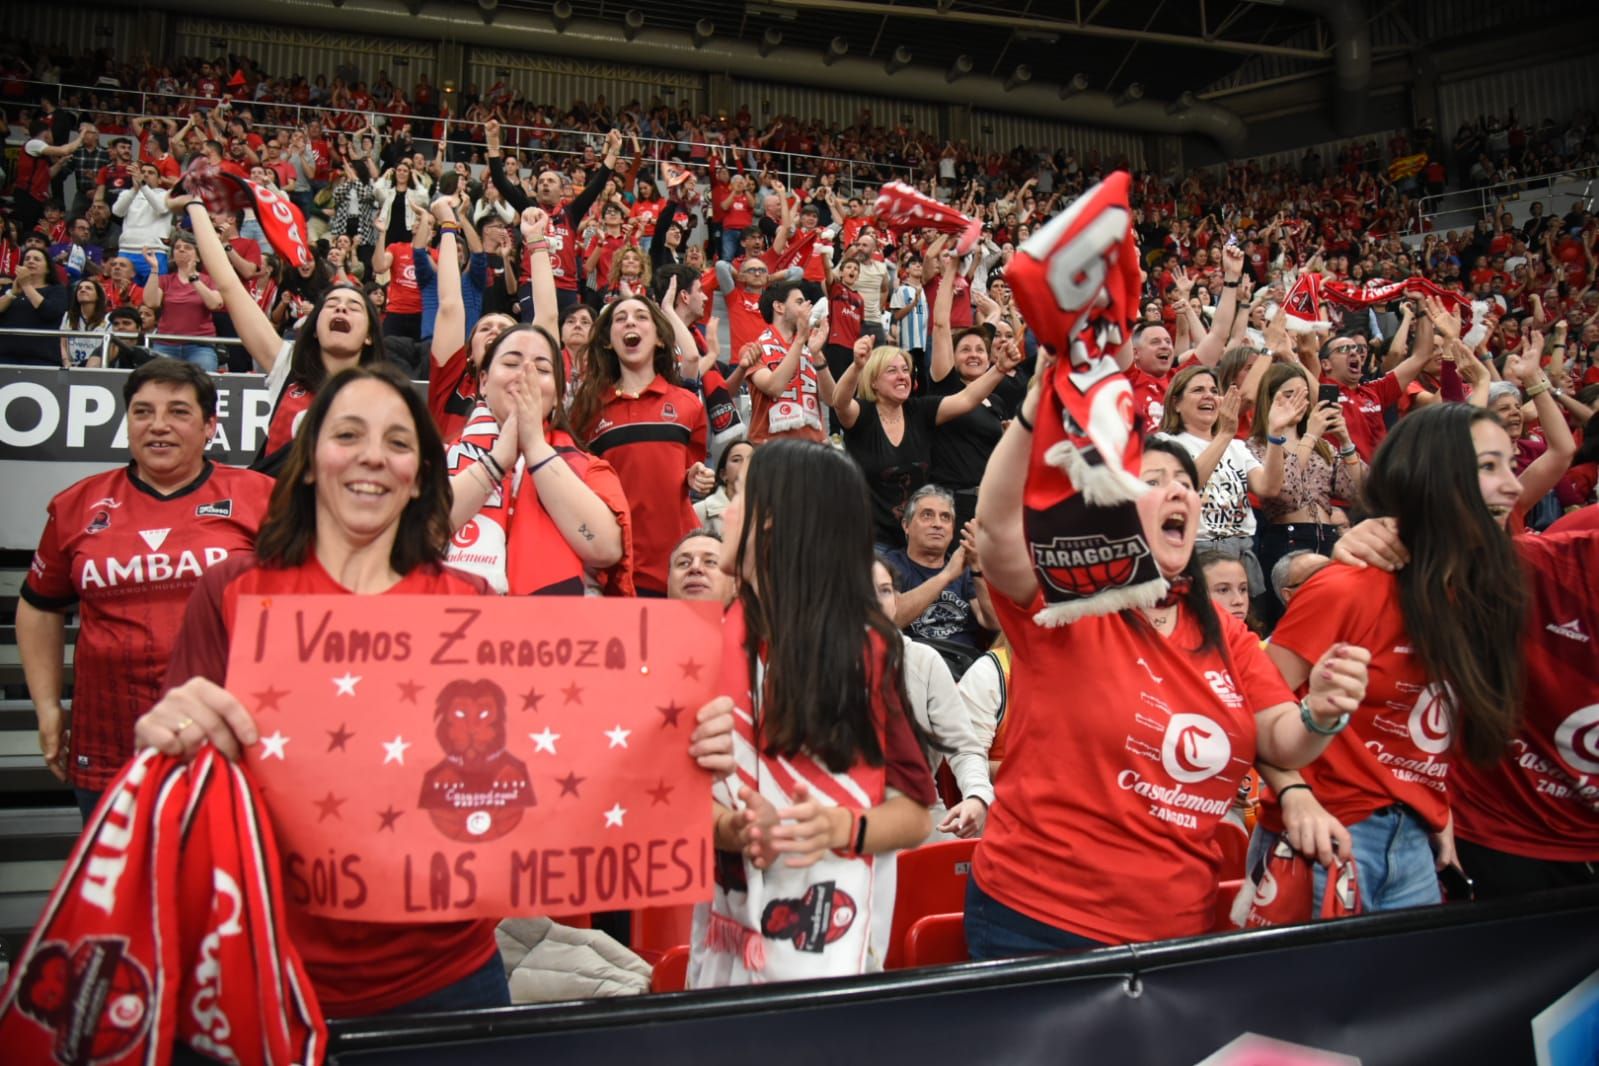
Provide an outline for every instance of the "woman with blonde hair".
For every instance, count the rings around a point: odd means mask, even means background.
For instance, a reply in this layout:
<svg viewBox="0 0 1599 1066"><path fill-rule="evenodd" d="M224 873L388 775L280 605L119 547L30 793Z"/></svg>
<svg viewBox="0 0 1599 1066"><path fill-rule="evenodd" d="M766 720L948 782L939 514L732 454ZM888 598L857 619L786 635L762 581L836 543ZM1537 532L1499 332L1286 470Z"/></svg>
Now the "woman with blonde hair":
<svg viewBox="0 0 1599 1066"><path fill-rule="evenodd" d="M864 336L855 342L852 363L834 387L831 403L844 429L845 448L865 473L871 493L875 537L879 544L901 548L905 542L901 519L908 498L927 481L936 427L976 410L1021 360L1015 344L997 344L990 368L950 396L911 397L911 357L899 347L873 346L872 337Z"/></svg>

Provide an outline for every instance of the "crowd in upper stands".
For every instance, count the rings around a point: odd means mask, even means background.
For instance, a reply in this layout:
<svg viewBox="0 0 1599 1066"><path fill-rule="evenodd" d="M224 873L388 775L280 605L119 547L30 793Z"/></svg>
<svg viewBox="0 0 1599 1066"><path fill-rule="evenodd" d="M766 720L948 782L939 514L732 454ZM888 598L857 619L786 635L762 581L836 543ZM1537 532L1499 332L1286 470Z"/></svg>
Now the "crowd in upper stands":
<svg viewBox="0 0 1599 1066"><path fill-rule="evenodd" d="M991 957L1199 932L1221 862L1210 842L1228 810L1264 811L1251 873L1280 837L1330 869L1386 832L1414 844L1405 885L1373 875L1373 908L1437 900L1434 864L1457 865L1446 755L1450 730L1475 758L1524 727L1527 745L1554 750L1544 718L1516 718L1522 641L1576 639L1592 665L1591 636L1563 615L1521 633L1521 593L1489 605L1461 576L1467 533L1507 588L1581 586L1573 610L1592 609L1568 557L1517 570L1508 530L1527 557L1593 544L1543 530L1592 525L1599 472L1599 222L1588 200L1536 201L1522 220L1504 204L1466 230L1431 230L1419 200L1444 189L1589 166L1597 156L1592 114L1530 127L1511 115L1463 128L1448 147L1426 129L1305 153L1296 165L1170 174L1051 146L984 152L862 114L852 127L596 99L561 108L517 98L505 82L453 92L356 70L310 79L266 72L239 55L132 64L102 54L63 62L32 53L0 64L0 104L25 131L0 248L0 327L116 332L119 339L0 335L0 362L54 366L149 365L152 352L209 369L268 371L275 423L257 469L312 484L313 436L357 393L411 425L382 357L429 381L429 427L407 437L450 448L450 529L488 522L507 549L479 577L510 595L557 591L721 599L771 658L768 682L797 693L810 655L858 668L863 627L872 661L903 671L915 728L882 727L880 693L844 695L839 714L879 723L877 741L823 734L815 692L777 702L782 744L814 754L817 779L887 759L888 786L868 812L835 819L802 798L764 823L737 788L718 794L717 844L766 874L782 851L845 863L913 844L933 833L984 837L966 915L973 952ZM1052 550L1022 535L1023 477L1056 339L1025 317L1008 273L1021 247L1115 170L1128 170L1142 281L1126 372L1145 445L1140 511L1170 593L1157 604L1051 629L1031 624L1049 594L1033 573ZM197 166L281 189L308 219L315 261L296 267L274 253L257 218L212 206L184 174ZM815 602L848 603L847 647L804 636L781 559L825 545L847 556L854 527L878 550L819 576ZM191 752L226 708L216 686L187 686L141 719L141 740ZM981 221L981 238L963 255L947 233L886 225L873 204L892 179ZM1186 884L1169 914L1089 887L1049 894L1070 835L1073 863ZM1327 304L1328 320L1290 329L1289 299L1312 274L1331 284L1425 279L1437 286L1366 306ZM1566 869L1599 859L1592 788L1565 798L1588 834L1571 849L1470 829L1482 870L1495 849ZM1087 743L1037 709L1070 670L1096 699ZM1227 739L1150 725L1180 718L1161 698L1204 700L1249 757L1228 759ZM1355 573L1389 556L1424 574L1457 612L1427 608L1406 572L1381 588ZM734 956L744 898L718 884L723 955ZM789 487L862 507L830 528ZM1436 466L1454 494L1428 495L1416 472ZM1137 767L1060 799L1119 758ZM1460 649L1500 639L1474 671ZM710 983L748 978L750 951ZM1259 776L1216 777L1259 753ZM811 836L764 835L780 817ZM937 795L921 764L950 767ZM878 606L853 603L870 572Z"/></svg>

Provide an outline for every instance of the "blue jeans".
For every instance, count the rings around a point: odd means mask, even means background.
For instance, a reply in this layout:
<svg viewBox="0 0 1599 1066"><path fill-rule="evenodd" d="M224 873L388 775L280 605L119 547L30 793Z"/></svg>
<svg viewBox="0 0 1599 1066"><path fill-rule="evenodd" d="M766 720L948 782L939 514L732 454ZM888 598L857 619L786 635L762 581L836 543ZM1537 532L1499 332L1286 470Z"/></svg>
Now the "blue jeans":
<svg viewBox="0 0 1599 1066"><path fill-rule="evenodd" d="M1362 911L1366 913L1436 904L1442 900L1428 829L1410 809L1397 804L1374 813L1363 820L1347 826L1352 839ZM1246 867L1252 874L1278 841L1278 835L1257 825L1249 846ZM1327 881L1327 869L1316 862L1313 872L1312 916L1318 918Z"/></svg>
<svg viewBox="0 0 1599 1066"><path fill-rule="evenodd" d="M208 372L216 372L218 365L216 349L207 345L187 343L158 343L152 346L157 354L193 364Z"/></svg>
<svg viewBox="0 0 1599 1066"><path fill-rule="evenodd" d="M92 790L74 787L73 792L83 820L86 825L103 795L103 790Z"/></svg>
<svg viewBox="0 0 1599 1066"><path fill-rule="evenodd" d="M137 283L142 286L146 283L152 271L150 264L138 250L123 254L132 265ZM159 276L166 273L168 262L165 251L157 251L154 256L157 262L155 271Z"/></svg>
<svg viewBox="0 0 1599 1066"><path fill-rule="evenodd" d="M460 980L410 1002L383 1012L387 1015L395 1015L482 1009L509 1006L511 1002L507 978L500 956L497 952L483 966Z"/></svg>
<svg viewBox="0 0 1599 1066"><path fill-rule="evenodd" d="M981 890L975 877L970 877L966 891L964 925L969 957L973 960L1005 959L1031 955L1081 952L1107 946L1103 943L1065 931L1036 920L998 902Z"/></svg>
<svg viewBox="0 0 1599 1066"><path fill-rule="evenodd" d="M741 249L743 229L729 229L724 226L721 236L721 242L722 258L730 263L737 257Z"/></svg>

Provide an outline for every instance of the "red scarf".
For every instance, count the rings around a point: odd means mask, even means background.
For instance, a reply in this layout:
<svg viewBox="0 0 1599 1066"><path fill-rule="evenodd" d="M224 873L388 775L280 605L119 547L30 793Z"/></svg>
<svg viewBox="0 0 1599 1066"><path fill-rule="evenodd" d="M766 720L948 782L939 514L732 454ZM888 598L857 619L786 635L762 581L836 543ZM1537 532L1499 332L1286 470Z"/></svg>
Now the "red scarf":
<svg viewBox="0 0 1599 1066"><path fill-rule="evenodd" d="M1328 303L1350 310L1362 310L1408 296L1431 297L1440 301L1447 310L1460 309L1464 327L1469 327L1472 313L1471 301L1463 292L1445 289L1425 278L1414 277L1392 282L1376 280L1363 283L1354 283L1308 271L1301 274L1284 298L1283 309L1287 329L1300 332L1331 328L1322 309Z"/></svg>
<svg viewBox="0 0 1599 1066"><path fill-rule="evenodd" d="M955 209L923 194L905 183L890 182L883 185L874 206L874 212L881 224L899 233L915 229L930 228L941 232L962 234L955 247L956 254L964 256L974 246L981 233L982 225L981 220L970 219Z"/></svg>
<svg viewBox="0 0 1599 1066"><path fill-rule="evenodd" d="M186 191L201 198L209 212L232 211L241 215L246 208L251 209L273 249L293 266L306 266L314 260L307 242L307 229L302 213L283 193L212 165L202 157L190 165L184 181Z"/></svg>
<svg viewBox="0 0 1599 1066"><path fill-rule="evenodd" d="M324 1021L277 904L283 897L277 852L267 819L245 771L207 746L190 765L147 749L124 767L91 817L0 1000L0 1043L15 1061L72 1064L131 1062L160 1066L170 1062L174 1039L219 1061L285 1066L321 1062L327 1045Z"/></svg>
<svg viewBox="0 0 1599 1066"><path fill-rule="evenodd" d="M1139 309L1141 274L1137 244L1132 232L1128 173L1115 171L1021 245L1006 272L1017 305L1044 345L1061 356L1045 374L1024 495L1024 528L1045 601L1034 621L1056 627L1082 617L1155 604L1168 590L1150 551L1134 501L1147 489L1138 479L1143 429L1134 417L1131 387L1117 361Z"/></svg>

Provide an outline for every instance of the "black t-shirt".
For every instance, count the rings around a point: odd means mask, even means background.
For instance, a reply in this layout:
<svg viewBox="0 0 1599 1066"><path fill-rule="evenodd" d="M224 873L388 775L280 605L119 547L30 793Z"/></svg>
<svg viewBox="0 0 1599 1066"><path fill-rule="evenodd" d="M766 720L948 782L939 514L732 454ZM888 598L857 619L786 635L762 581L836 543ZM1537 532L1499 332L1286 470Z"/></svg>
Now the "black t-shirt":
<svg viewBox="0 0 1599 1066"><path fill-rule="evenodd" d="M68 290L66 286L51 284L38 287L43 302L36 309L21 289L16 289L15 298L4 312L0 312L0 327L36 330L59 330L68 305ZM30 335L0 335L0 364L60 367L61 363L60 341L58 337ZM12 291L13 285L0 286L0 294Z"/></svg>
<svg viewBox="0 0 1599 1066"><path fill-rule="evenodd" d="M968 567L955 581L947 585L923 613L905 627L904 631L914 639L953 642L980 650L986 646L986 634L978 622L972 605L977 599L976 580ZM895 550L884 555L888 565L899 577L905 591L909 591L937 577L943 567L926 567L911 559L904 550Z"/></svg>
<svg viewBox="0 0 1599 1066"><path fill-rule="evenodd" d="M1025 386L1015 377L1006 377L977 409L939 426L934 436L930 474L930 481L951 490L975 490L980 482L989 457L1003 433L1003 422L1011 418L1025 394ZM941 381L929 381L928 394L940 398L960 393L967 384L953 368Z"/></svg>
<svg viewBox="0 0 1599 1066"><path fill-rule="evenodd" d="M845 448L865 474L871 496L877 542L899 548L905 543L901 520L906 503L913 492L927 482L939 397L920 397L908 400L904 406L905 429L899 447L892 446L882 427L876 404L860 403L855 425L844 432Z"/></svg>

